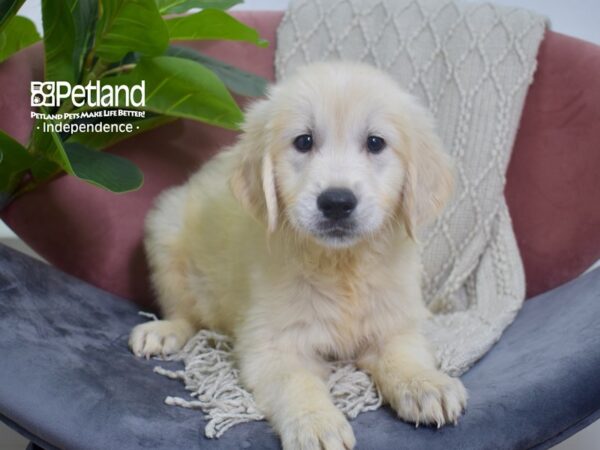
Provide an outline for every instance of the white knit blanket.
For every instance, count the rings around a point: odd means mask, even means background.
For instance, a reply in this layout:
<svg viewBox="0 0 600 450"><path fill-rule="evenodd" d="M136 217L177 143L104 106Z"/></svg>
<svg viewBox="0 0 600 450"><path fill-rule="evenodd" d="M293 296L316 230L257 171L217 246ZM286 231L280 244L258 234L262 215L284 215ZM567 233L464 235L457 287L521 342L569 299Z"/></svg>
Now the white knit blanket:
<svg viewBox="0 0 600 450"><path fill-rule="evenodd" d="M422 233L424 268L424 299L434 315L425 330L435 347L442 369L453 375L461 375L494 344L514 318L524 299L524 274L503 192L506 172L526 93L536 66L536 54L545 29L545 19L526 10L479 3L475 4L444 0L294 0L291 4L278 30L276 61L277 79L282 78L307 62L330 59L352 59L368 62L389 72L405 87L421 99L435 115L441 137L457 168L457 192L440 219ZM158 372L184 381L194 400L167 397L166 403L202 409L208 422L205 432L208 437L217 437L234 424L263 418L249 393L240 386L232 358L230 339L202 330L174 359L185 361L185 369L174 373L157 367ZM334 401L349 417L380 406L381 400L370 378L350 364L334 365L329 384Z"/></svg>

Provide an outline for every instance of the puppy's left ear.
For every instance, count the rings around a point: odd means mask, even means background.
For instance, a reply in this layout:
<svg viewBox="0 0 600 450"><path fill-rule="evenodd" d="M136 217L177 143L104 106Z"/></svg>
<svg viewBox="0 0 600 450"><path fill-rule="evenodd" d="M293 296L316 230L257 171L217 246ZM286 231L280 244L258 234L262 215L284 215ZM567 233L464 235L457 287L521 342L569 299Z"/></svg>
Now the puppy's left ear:
<svg viewBox="0 0 600 450"><path fill-rule="evenodd" d="M230 179L230 186L234 195L243 207L259 221L266 222L268 231L273 232L277 226L278 208L273 161L270 150L271 146L268 135L268 118L269 99L257 101L246 113L246 120L243 126L243 131L236 146L239 150L241 158Z"/></svg>
<svg viewBox="0 0 600 450"><path fill-rule="evenodd" d="M453 168L449 156L444 152L441 141L435 132L433 119L427 110L415 103L412 106L408 120L408 124L404 124L403 130L409 144L406 156L406 172L402 198L402 212L406 228L410 237L415 239L417 228L433 220L441 211L451 195L454 183Z"/></svg>

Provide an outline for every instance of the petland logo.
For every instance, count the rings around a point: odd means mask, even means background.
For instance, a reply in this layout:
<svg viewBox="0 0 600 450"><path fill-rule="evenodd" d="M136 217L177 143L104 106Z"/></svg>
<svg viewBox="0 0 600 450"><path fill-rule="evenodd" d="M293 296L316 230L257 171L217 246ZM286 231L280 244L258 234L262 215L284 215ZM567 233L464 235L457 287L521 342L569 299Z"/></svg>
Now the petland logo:
<svg viewBox="0 0 600 450"><path fill-rule="evenodd" d="M128 107L139 108L145 106L145 81L133 86L119 85L102 85L98 80L94 85L91 81L86 85L72 85L67 81L45 82L39 82L33 81L31 85L31 107L58 107L68 100L74 107L79 108L86 106L92 108L111 108ZM119 104L121 99L123 104Z"/></svg>

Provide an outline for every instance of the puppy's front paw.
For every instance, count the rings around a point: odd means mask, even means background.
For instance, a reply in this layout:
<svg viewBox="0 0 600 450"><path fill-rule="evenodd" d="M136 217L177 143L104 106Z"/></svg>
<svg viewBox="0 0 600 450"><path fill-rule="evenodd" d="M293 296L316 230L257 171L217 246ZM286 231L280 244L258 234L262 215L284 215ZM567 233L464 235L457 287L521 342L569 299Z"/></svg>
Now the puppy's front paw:
<svg viewBox="0 0 600 450"><path fill-rule="evenodd" d="M436 425L438 428L448 423L457 423L458 419L466 405L467 393L462 383L459 379L451 377L440 371L434 370L427 370L405 379L397 382L391 396L388 400L393 408L397 411L399 417L405 420L417 424Z"/></svg>
<svg viewBox="0 0 600 450"><path fill-rule="evenodd" d="M193 328L187 322L179 320L160 320L143 323L133 328L129 338L129 347L136 356L147 358L158 355L165 356L176 352L181 349L193 333Z"/></svg>
<svg viewBox="0 0 600 450"><path fill-rule="evenodd" d="M283 450L342 450L355 448L355 439L352 428L342 413L333 406L330 409L322 411L312 411L299 414L292 418L285 420L283 425L280 430Z"/></svg>

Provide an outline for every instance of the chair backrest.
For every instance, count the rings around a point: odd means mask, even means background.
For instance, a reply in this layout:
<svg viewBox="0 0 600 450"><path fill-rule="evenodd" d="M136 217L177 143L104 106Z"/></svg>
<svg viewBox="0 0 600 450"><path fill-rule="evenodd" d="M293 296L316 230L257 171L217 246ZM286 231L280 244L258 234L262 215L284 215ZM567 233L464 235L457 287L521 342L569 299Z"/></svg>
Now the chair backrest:
<svg viewBox="0 0 600 450"><path fill-rule="evenodd" d="M538 65L533 84L529 90L507 175L506 196L526 273L528 297L544 292L577 276L600 258L600 46L548 31L538 53Z"/></svg>
<svg viewBox="0 0 600 450"><path fill-rule="evenodd" d="M600 68L600 50L592 45L549 32L540 52L539 69L529 95L508 176L507 196L525 265L530 294L540 292L579 274L591 260L600 256L600 234L591 231L600 229L600 186L594 176L600 170L600 129L591 126L593 119L599 124L600 80L594 80L592 66L587 73L581 66L587 59L593 62L597 74ZM235 139L236 134L188 120L182 120L122 142L110 150L134 161L145 173L145 185L138 191L119 196L100 190L71 177L61 177L18 199L1 215L10 227L37 252L59 268L104 289L135 301L143 307L150 307L152 302L142 244L142 224L146 213L158 193L168 187L182 182L204 161ZM13 86L14 90L0 92L0 128L8 131L21 141L25 141L32 124L29 114L29 81L39 76L40 48L22 52L0 66L0 86ZM255 28L273 44L266 49L235 42L187 43L208 54L272 80L274 76L273 61L277 27L282 17L282 12L238 12L237 17ZM569 63L569 75L559 75L557 67ZM576 52L584 52L585 56L574 62Z"/></svg>

